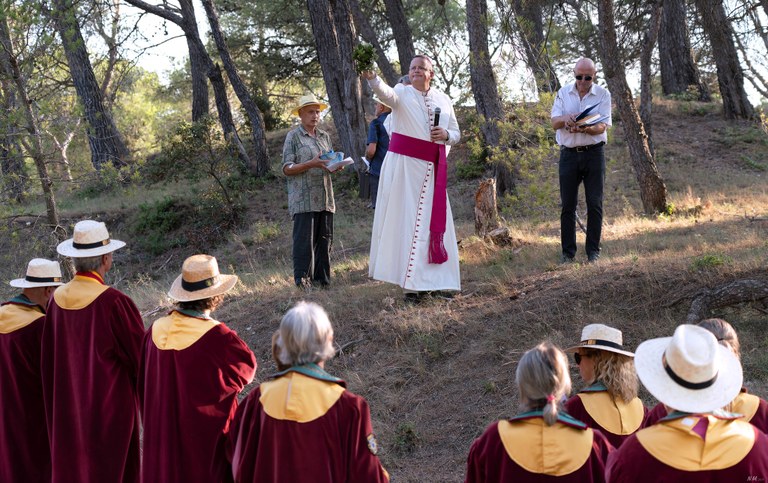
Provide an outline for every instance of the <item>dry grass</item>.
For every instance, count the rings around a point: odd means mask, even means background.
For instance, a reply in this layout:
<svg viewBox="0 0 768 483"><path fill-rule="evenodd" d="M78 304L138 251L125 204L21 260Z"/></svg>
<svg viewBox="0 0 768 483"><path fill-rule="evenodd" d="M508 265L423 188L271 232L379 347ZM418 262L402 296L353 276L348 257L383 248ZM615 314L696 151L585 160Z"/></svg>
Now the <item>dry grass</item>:
<svg viewBox="0 0 768 483"><path fill-rule="evenodd" d="M524 243L513 248L497 248L474 237L472 206L476 182L451 183L450 196L461 246L462 294L451 300L435 298L416 306L405 305L400 288L367 279L367 262L372 214L363 201L347 195L338 197L331 289L302 291L292 285L290 251L291 227L285 206L284 183L279 180L250 196L248 225L210 252L218 257L223 271L240 275L242 283L216 315L238 331L258 356L261 380L274 370L269 350L270 337L284 312L300 299L314 300L326 307L334 324L338 344L355 342L329 364L329 370L347 380L351 390L369 399L385 466L398 481L462 481L468 445L492 422L516 411L515 366L523 352L545 338L565 347L578 339L582 325L599 322L623 329L626 345L633 348L644 339L669 335L685 317L692 297L698 290L739 278L766 277L768 245L768 186L766 173L744 164L742 154L765 164L768 155L766 135L748 123L726 124L707 106L665 101L657 107L655 129L659 166L677 213L667 217L643 216L636 182L617 126L608 149L603 257L598 265L583 265L583 234L579 239L581 263L558 266L559 236L557 200L551 200L551 217L543 221L527 217L525 212L507 213L513 236ZM112 280L133 297L150 322L169 303L164 294L187 253L182 249L154 259L128 249L118 260ZM768 397L768 366L765 305L751 304L715 312L733 323L741 335L746 378L754 392ZM8 278L32 252L24 247L26 228L16 225L16 238L2 237L3 275ZM109 218L115 227L113 235L129 242L134 234L121 232L120 219ZM540 173L539 179L556 181L555 154L547 172ZM117 207L136 205L138 200L125 197ZM72 212L81 217L86 210L73 206ZM280 142L272 139L272 152ZM13 293L5 286L3 296Z"/></svg>

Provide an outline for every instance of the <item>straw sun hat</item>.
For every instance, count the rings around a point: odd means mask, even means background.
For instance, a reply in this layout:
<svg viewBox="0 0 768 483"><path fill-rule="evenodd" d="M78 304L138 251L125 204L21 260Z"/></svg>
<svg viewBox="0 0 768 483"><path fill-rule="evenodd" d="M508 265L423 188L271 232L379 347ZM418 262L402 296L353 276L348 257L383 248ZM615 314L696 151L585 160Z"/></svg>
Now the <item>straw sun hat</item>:
<svg viewBox="0 0 768 483"><path fill-rule="evenodd" d="M182 267L182 274L175 279L168 293L171 298L181 302L187 302L206 299L218 295L224 294L234 287L238 280L238 276L220 274L216 258L210 255L198 254L190 257L185 260Z"/></svg>
<svg viewBox="0 0 768 483"><path fill-rule="evenodd" d="M374 94L372 97L373 101L387 107L391 109L393 107L389 105L389 104L378 97L378 96Z"/></svg>
<svg viewBox="0 0 768 483"><path fill-rule="evenodd" d="M321 111L325 110L329 106L325 103L321 102L312 94L308 94L299 98L299 100L296 106L291 112L292 115L297 116L299 115L299 110L304 107L311 105L318 105Z"/></svg>
<svg viewBox="0 0 768 483"><path fill-rule="evenodd" d="M107 254L125 246L125 242L111 239L104 223L91 220L84 220L77 223L74 228L73 238L64 241L57 246L57 251L59 254L73 258L83 258Z"/></svg>
<svg viewBox="0 0 768 483"><path fill-rule="evenodd" d="M575 352L580 348L598 349L634 357L634 353L623 349L623 338L620 330L601 324L589 324L582 329L581 343L564 351L570 353Z"/></svg>
<svg viewBox="0 0 768 483"><path fill-rule="evenodd" d="M40 258L36 258L29 261L25 278L14 279L10 283L11 286L21 288L29 288L55 286L59 286L63 284L61 270L59 262Z"/></svg>
<svg viewBox="0 0 768 483"><path fill-rule="evenodd" d="M719 344L713 334L704 328L692 325L685 324L677 327L672 337L654 339L643 342L636 350L635 365L639 379L652 395L667 406L680 411L692 413L705 413L721 408L731 402L741 390L743 380L742 367L737 357L727 348Z"/></svg>

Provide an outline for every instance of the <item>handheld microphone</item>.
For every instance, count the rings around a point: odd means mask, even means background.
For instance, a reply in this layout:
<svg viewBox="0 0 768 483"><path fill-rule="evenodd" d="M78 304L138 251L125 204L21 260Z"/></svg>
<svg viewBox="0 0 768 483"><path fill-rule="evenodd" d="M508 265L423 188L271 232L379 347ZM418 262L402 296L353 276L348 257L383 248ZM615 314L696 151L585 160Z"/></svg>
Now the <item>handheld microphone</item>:
<svg viewBox="0 0 768 483"><path fill-rule="evenodd" d="M434 122L433 127L438 127L439 125L440 116L441 112L441 108L440 107L436 107L434 111Z"/></svg>

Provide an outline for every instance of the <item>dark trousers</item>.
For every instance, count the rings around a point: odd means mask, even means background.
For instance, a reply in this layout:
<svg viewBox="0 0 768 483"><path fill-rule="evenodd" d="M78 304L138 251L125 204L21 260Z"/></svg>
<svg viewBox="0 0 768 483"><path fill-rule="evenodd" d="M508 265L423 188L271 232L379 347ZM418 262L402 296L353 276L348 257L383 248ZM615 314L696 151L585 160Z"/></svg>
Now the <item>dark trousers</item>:
<svg viewBox="0 0 768 483"><path fill-rule="evenodd" d="M369 174L370 198L372 207L375 208L376 206L376 201L378 190L379 176Z"/></svg>
<svg viewBox="0 0 768 483"><path fill-rule="evenodd" d="M293 245L292 252L295 284L299 286L309 283L327 286L330 282L330 252L333 236L333 213L326 211L312 212L298 213L293 216Z"/></svg>
<svg viewBox="0 0 768 483"><path fill-rule="evenodd" d="M583 181L587 207L587 222L586 249L587 255L598 255L600 251L600 242L602 226L603 211L602 207L605 172L605 162L603 146L597 146L586 151L578 152L574 150L562 149L560 154L559 169L559 175L561 202L561 243L563 255L572 258L576 253L576 212L579 186Z"/></svg>

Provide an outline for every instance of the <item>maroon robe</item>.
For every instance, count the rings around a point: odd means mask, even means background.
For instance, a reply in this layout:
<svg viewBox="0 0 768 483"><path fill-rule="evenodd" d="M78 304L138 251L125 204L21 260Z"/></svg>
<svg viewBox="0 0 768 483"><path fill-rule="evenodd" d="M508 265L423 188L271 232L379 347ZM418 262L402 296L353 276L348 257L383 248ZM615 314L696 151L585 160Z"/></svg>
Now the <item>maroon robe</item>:
<svg viewBox="0 0 768 483"><path fill-rule="evenodd" d="M589 427L597 429L605 436L614 448L618 448L631 434L621 435L623 434L616 434L608 430L595 421L586 409L580 397L577 394L568 400L565 405L566 412L578 420L582 421ZM641 429L647 426L648 409L643 407L644 416L643 421L638 429ZM613 408L608 409L613 411Z"/></svg>
<svg viewBox="0 0 768 483"><path fill-rule="evenodd" d="M756 412L750 417L744 419L768 435L768 402L760 397ZM662 403L658 403L649 413L646 422L646 426L649 426L657 422L667 416L667 411L665 407ZM747 388L742 388L740 394L737 398L745 397L748 393ZM732 411L738 413L740 409L736 408Z"/></svg>
<svg viewBox="0 0 768 483"><path fill-rule="evenodd" d="M604 482L604 470L609 454L613 449L608 441L599 430L588 429L583 425L579 428L574 427L572 431L592 431L593 435L590 454L581 467L570 473L559 476L529 471L512 459L504 446L499 430L499 423L490 424L481 437L472 442L467 461L467 471L465 483L544 482L551 481L579 483L584 482L590 482L599 483ZM557 447L556 442L551 451L561 453L564 448ZM520 440L519 445L524 446L530 443L526 440ZM566 426L560 420L554 425ZM534 451L540 448L533 448Z"/></svg>
<svg viewBox="0 0 768 483"><path fill-rule="evenodd" d="M704 469L695 471L679 469L661 462L646 449L638 438L645 432L657 430L659 425L666 424L663 421L637 432L624 442L621 448L611 454L606 471L606 478L609 483L651 482L662 483L697 483L701 482L714 483L756 482L768 480L768 436L747 423L738 419L731 421L721 421L717 424L732 424L749 426L747 431L753 431L755 438L753 443L746 437L714 438L706 443L708 449L696 454L717 454L725 451L724 445L744 446L750 450L736 463L721 469ZM678 460L675 465L685 465L683 458L677 458L676 451L669 451L668 457ZM684 439L672 445L677 448L689 446ZM699 437L690 434L689 438Z"/></svg>
<svg viewBox="0 0 768 483"><path fill-rule="evenodd" d="M217 324L206 331L188 347L179 350L159 348L153 339L152 327L147 331L144 342L138 392L142 401L144 430L143 445L142 481L149 483L160 482L192 482L211 483L230 480L226 477L227 464L223 449L217 450L217 443L226 432L237 407L237 396L245 385L252 381L255 373L256 361L252 352L236 333L223 324ZM195 317L184 317L194 323ZM183 317L175 312L172 316Z"/></svg>
<svg viewBox="0 0 768 483"><path fill-rule="evenodd" d="M90 284L103 284L96 273L82 274L78 273L71 282L58 288L49 304L42 336L42 369L43 391L52 461L52 481L71 483L135 482L139 480L139 408L136 386L138 367L144 328L140 313L131 299L116 289ZM71 293L69 302L88 303L83 308L62 308L57 297L62 293ZM99 293L89 304L90 296L77 295Z"/></svg>
<svg viewBox="0 0 768 483"><path fill-rule="evenodd" d="M268 382L251 392L239 407L229 433L228 452L235 482L242 483L384 483L390 480L375 454L378 448L373 435L368 404L363 398L345 390L331 407L317 418L307 422L270 417L260 399ZM317 385L327 384L326 379L308 383ZM293 373L282 373L278 378L290 378ZM343 381L337 380L343 388Z"/></svg>
<svg viewBox="0 0 768 483"><path fill-rule="evenodd" d="M0 482L50 482L51 465L43 402L40 369L40 343L45 315L38 305L11 302L0 307Z"/></svg>

